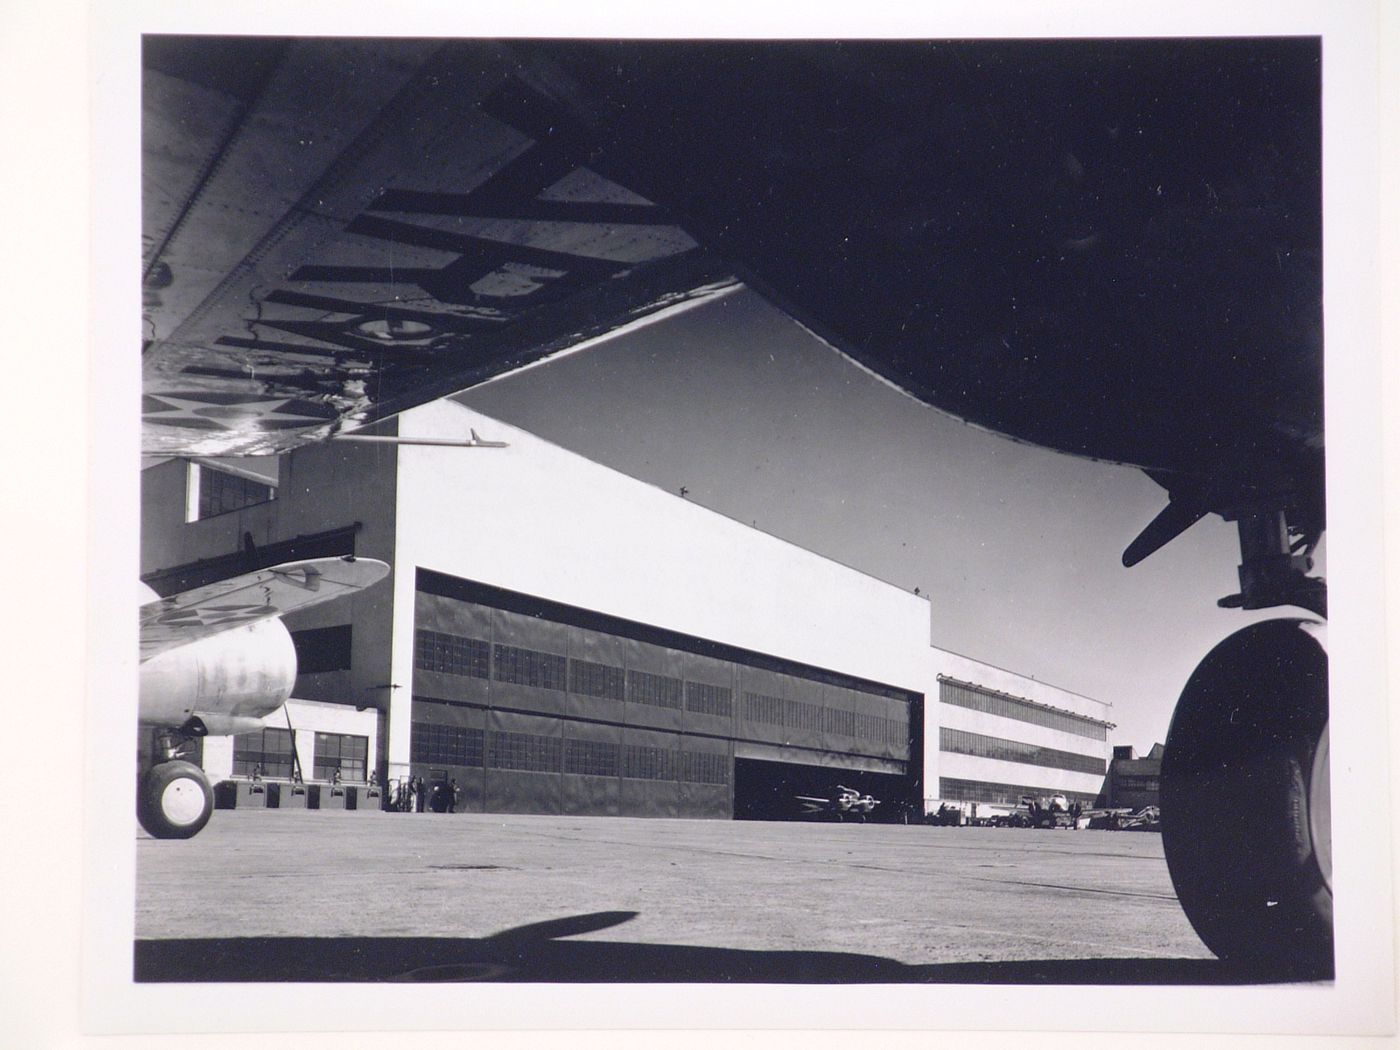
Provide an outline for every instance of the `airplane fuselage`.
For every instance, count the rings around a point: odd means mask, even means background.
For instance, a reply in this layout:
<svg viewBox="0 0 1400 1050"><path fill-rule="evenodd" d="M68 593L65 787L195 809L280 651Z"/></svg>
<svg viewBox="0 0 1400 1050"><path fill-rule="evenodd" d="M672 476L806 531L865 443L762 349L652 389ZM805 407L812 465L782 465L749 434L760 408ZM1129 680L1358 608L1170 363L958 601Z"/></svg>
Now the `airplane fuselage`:
<svg viewBox="0 0 1400 1050"><path fill-rule="evenodd" d="M160 653L140 663L138 719L143 726L180 727L196 718L208 733L219 735L260 729L262 718L280 708L291 695L297 671L296 653L289 632L279 617L271 617L190 642Z"/></svg>

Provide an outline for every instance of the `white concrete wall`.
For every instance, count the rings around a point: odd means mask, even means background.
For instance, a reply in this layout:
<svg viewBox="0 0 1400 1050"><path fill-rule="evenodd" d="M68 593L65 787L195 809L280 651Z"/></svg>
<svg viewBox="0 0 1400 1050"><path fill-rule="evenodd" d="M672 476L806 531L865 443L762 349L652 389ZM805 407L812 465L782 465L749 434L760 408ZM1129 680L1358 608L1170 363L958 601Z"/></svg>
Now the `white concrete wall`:
<svg viewBox="0 0 1400 1050"><path fill-rule="evenodd" d="M925 693L934 686L928 654L929 607L925 600L583 458L452 402L437 402L399 416L401 436L466 437L474 426L483 438L510 442L506 450L401 446L399 452L393 682L412 682L414 568L422 567ZM397 776L408 759L410 700L407 689L396 692L390 723L390 776Z"/></svg>
<svg viewBox="0 0 1400 1050"><path fill-rule="evenodd" d="M1092 756L1104 760L1106 770L1112 744L1112 729L1102 741L1067 732L939 702L938 675L1105 722L1113 722L1111 705L936 647L928 649L928 658L933 685L927 690L924 787L926 800L939 799L938 778L945 777L1035 786L1047 789L1098 793L1105 776L1021 764L939 751L939 725L1000 738Z"/></svg>

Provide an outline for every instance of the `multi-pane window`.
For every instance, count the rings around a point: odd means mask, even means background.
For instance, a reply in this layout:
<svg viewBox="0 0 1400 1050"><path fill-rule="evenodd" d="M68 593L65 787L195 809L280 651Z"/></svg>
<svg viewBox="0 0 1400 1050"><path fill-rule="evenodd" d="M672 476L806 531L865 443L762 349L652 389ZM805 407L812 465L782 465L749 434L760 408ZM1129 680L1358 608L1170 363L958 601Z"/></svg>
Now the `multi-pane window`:
<svg viewBox="0 0 1400 1050"><path fill-rule="evenodd" d="M411 725L410 760L415 763L477 767L482 766L484 754L484 733L482 729L424 723L415 721Z"/></svg>
<svg viewBox="0 0 1400 1050"><path fill-rule="evenodd" d="M292 734L288 729L267 728L237 735L234 739L233 770L234 775L251 776L256 769L265 777L291 779L293 771L293 753Z"/></svg>
<svg viewBox="0 0 1400 1050"><path fill-rule="evenodd" d="M881 716L831 709L817 704L745 692L745 716L749 721L793 728L837 733L864 740L896 745L907 743L908 726L906 722Z"/></svg>
<svg viewBox="0 0 1400 1050"><path fill-rule="evenodd" d="M689 783L706 784L724 784L728 783L729 760L726 755L716 753L696 752L681 752L681 780Z"/></svg>
<svg viewBox="0 0 1400 1050"><path fill-rule="evenodd" d="M784 702L782 698L745 691L745 718L750 721L780 726L784 724Z"/></svg>
<svg viewBox="0 0 1400 1050"><path fill-rule="evenodd" d="M567 657L508 645L496 644L494 648L494 679L502 682L538 688L561 690L566 689Z"/></svg>
<svg viewBox="0 0 1400 1050"><path fill-rule="evenodd" d="M1107 740L1108 723L1098 720L1054 709L1026 700L1001 694L952 679L941 678L940 683L940 702L1062 731L1097 740Z"/></svg>
<svg viewBox="0 0 1400 1050"><path fill-rule="evenodd" d="M732 716L733 710L732 690L730 688L701 682L687 681L685 685L685 705L687 711L727 718Z"/></svg>
<svg viewBox="0 0 1400 1050"><path fill-rule="evenodd" d="M852 711L826 708L824 712L824 731L828 733L850 737L854 737L858 735L856 727L856 713Z"/></svg>
<svg viewBox="0 0 1400 1050"><path fill-rule="evenodd" d="M627 670L627 701L680 710L683 683L681 679L637 670ZM684 683L688 697L689 689L696 683Z"/></svg>
<svg viewBox="0 0 1400 1050"><path fill-rule="evenodd" d="M948 752L1102 776L1106 771L1106 762L1101 758L944 727L940 729L940 750Z"/></svg>
<svg viewBox="0 0 1400 1050"><path fill-rule="evenodd" d="M623 777L633 779L656 780L676 780L676 758L677 752L671 749L641 745L626 744L623 748Z"/></svg>
<svg viewBox="0 0 1400 1050"><path fill-rule="evenodd" d="M368 737L362 736L316 732L314 746L314 778L330 780L338 768L343 779L349 781L363 781L366 777Z"/></svg>
<svg viewBox="0 0 1400 1050"><path fill-rule="evenodd" d="M575 739L570 738L564 741L564 771L568 773L599 776L617 776L619 772L619 761L620 749L618 744L612 742Z"/></svg>
<svg viewBox="0 0 1400 1050"><path fill-rule="evenodd" d="M490 676L490 646L485 640L423 629L418 629L415 634L415 669L484 679Z"/></svg>
<svg viewBox="0 0 1400 1050"><path fill-rule="evenodd" d="M1009 784L952 778L939 778L939 797L944 800L955 801L972 801L1015 806L1023 796L1042 797L1057 794L1064 795L1071 803L1076 802L1086 806L1093 806L1097 796L1090 793L1070 791L1053 788Z"/></svg>
<svg viewBox="0 0 1400 1050"><path fill-rule="evenodd" d="M569 691L577 695L618 700L623 700L625 693L625 681L624 670L620 667L573 658L569 663Z"/></svg>
<svg viewBox="0 0 1400 1050"><path fill-rule="evenodd" d="M196 513L192 520L200 520L269 501L276 497L276 487L270 484L213 468L203 464L192 464L190 477L193 484L198 485L198 497Z"/></svg>
<svg viewBox="0 0 1400 1050"><path fill-rule="evenodd" d="M558 772L560 768L562 741L557 737L549 737L519 732L493 731L489 736L488 766L495 769L534 772Z"/></svg>
<svg viewBox="0 0 1400 1050"><path fill-rule="evenodd" d="M785 703L785 724L790 727L807 730L819 731L822 724L822 705L787 699Z"/></svg>

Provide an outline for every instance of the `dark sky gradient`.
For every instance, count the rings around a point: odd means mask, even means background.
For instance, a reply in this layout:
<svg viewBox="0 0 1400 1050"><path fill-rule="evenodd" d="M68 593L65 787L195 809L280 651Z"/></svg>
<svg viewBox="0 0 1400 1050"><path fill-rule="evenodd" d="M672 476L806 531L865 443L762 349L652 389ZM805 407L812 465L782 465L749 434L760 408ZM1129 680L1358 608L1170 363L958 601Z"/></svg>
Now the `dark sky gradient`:
<svg viewBox="0 0 1400 1050"><path fill-rule="evenodd" d="M1072 458L977 430L908 398L834 352L752 293L743 291L579 353L470 391L460 401L670 493L685 485L691 501L908 590L917 587L931 599L933 644L1112 703L1115 741L1145 749L1165 738L1173 704L1195 665L1214 643L1261 615L1218 610L1216 599L1237 589L1235 527L1211 517L1132 570L1121 567L1121 551L1165 503L1165 493L1136 469Z"/></svg>

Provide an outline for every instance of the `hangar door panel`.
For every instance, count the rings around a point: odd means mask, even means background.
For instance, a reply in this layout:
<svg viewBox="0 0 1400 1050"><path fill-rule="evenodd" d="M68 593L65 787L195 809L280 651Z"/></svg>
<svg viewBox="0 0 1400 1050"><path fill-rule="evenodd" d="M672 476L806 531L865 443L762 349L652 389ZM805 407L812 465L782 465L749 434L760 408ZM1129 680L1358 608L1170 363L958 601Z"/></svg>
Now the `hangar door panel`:
<svg viewBox="0 0 1400 1050"><path fill-rule="evenodd" d="M568 628L569 663L565 713L571 717L619 722L623 720L626 695L626 645L623 639L580 628Z"/></svg>
<svg viewBox="0 0 1400 1050"><path fill-rule="evenodd" d="M570 814L593 815L619 815L621 809L622 727L573 721L563 722L563 765L561 803L563 812Z"/></svg>
<svg viewBox="0 0 1400 1050"><path fill-rule="evenodd" d="M621 790L623 813L628 815L673 817L680 815L680 793L677 778L679 766L679 739L676 735L627 727L623 731L622 777Z"/></svg>
<svg viewBox="0 0 1400 1050"><path fill-rule="evenodd" d="M725 819L733 816L733 747L731 741L692 736L682 736L679 774L681 815L689 817L708 817Z"/></svg>
<svg viewBox="0 0 1400 1050"><path fill-rule="evenodd" d="M763 761L826 767L839 770L846 769L903 775L909 772L907 762L896 761L879 757L785 746L753 741L736 741L734 752L735 759L755 759Z"/></svg>
<svg viewBox="0 0 1400 1050"><path fill-rule="evenodd" d="M496 710L490 710L487 719L485 790L485 806L491 812L558 813L562 811L562 767L563 745L561 724L556 719Z"/></svg>
<svg viewBox="0 0 1400 1050"><path fill-rule="evenodd" d="M626 698L623 721L628 725L666 730L679 730L683 726L684 666L679 653L667 648L639 640L625 639L623 653L626 664Z"/></svg>
<svg viewBox="0 0 1400 1050"><path fill-rule="evenodd" d="M736 735L738 670L734 664L704 656L676 650L675 656L684 680L683 711L683 724L690 732L711 734L731 738Z"/></svg>
<svg viewBox="0 0 1400 1050"><path fill-rule="evenodd" d="M458 812L481 812L484 808L484 763L486 732L486 712L482 709L435 698L415 696L412 701L410 772L413 777L422 777L426 784L439 778L448 782L456 779L460 792Z"/></svg>

